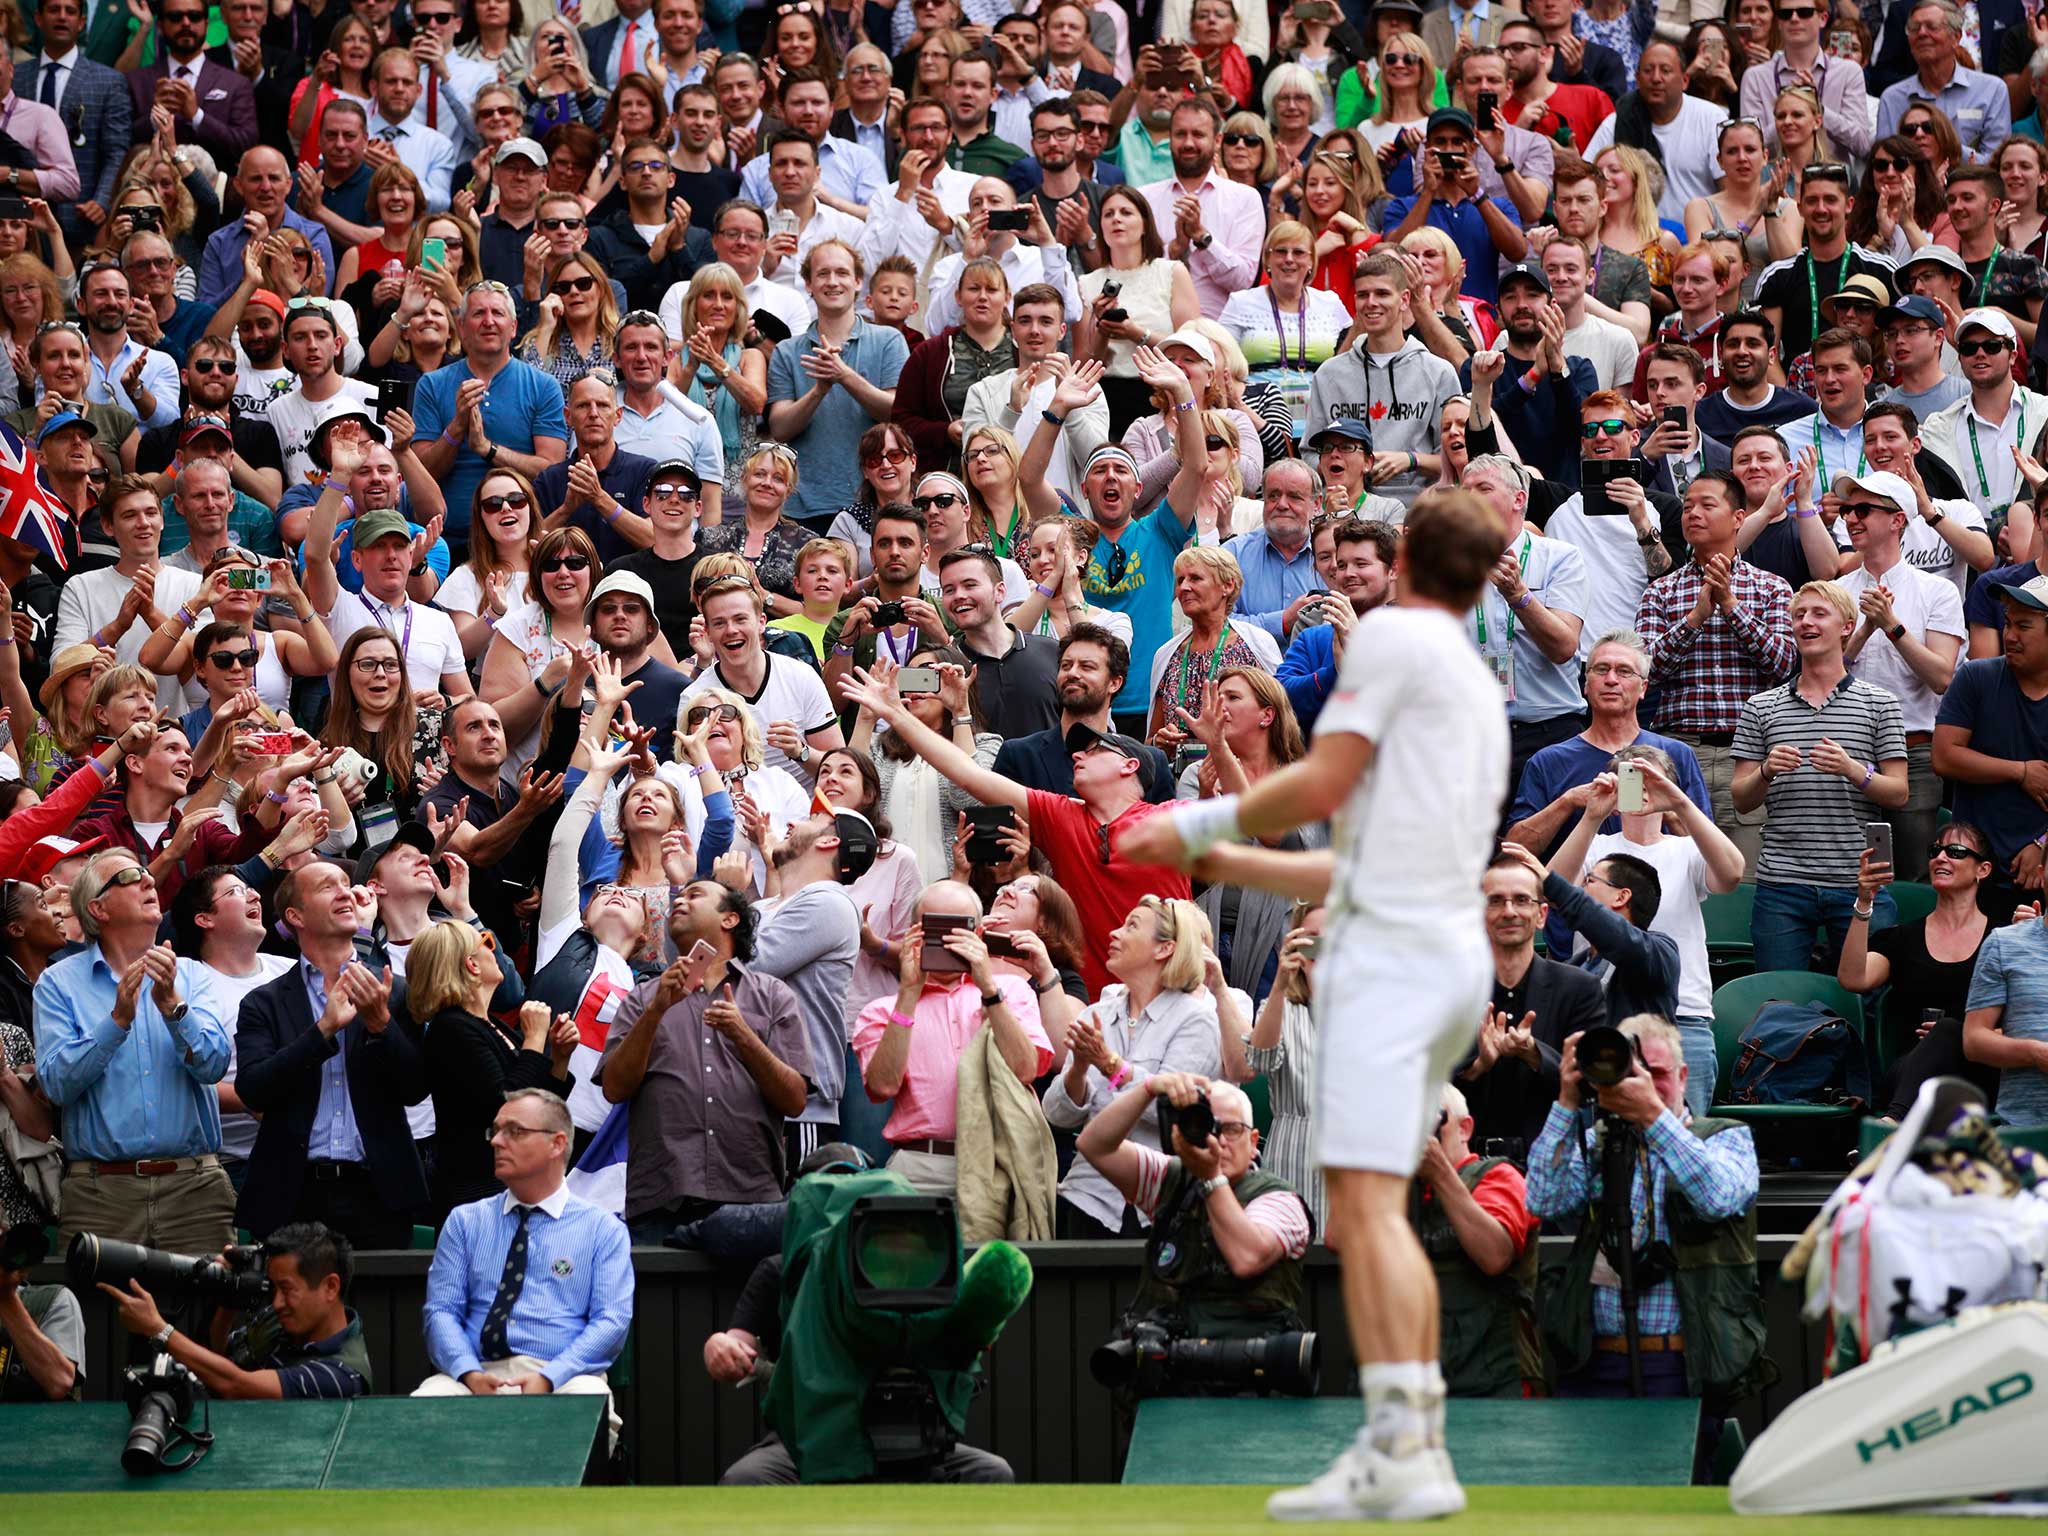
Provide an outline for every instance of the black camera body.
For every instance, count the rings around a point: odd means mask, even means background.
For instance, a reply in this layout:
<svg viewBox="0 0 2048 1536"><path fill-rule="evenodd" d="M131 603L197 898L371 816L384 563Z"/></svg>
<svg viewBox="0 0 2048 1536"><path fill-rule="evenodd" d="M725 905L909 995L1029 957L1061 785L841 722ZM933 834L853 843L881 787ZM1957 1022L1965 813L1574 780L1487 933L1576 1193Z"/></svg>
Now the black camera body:
<svg viewBox="0 0 2048 1536"><path fill-rule="evenodd" d="M74 1288L87 1293L99 1281L123 1290L136 1278L155 1296L192 1297L243 1311L267 1306L270 1295L266 1250L260 1245L230 1245L219 1258L180 1255L82 1233L75 1236L67 1253L67 1271Z"/></svg>
<svg viewBox="0 0 2048 1536"><path fill-rule="evenodd" d="M202 1449L211 1439L188 1434L183 1428L197 1406L205 1402L205 1389L196 1376L167 1353L158 1353L149 1364L131 1367L123 1373L124 1394L133 1420L121 1459L124 1470L134 1477L184 1469L198 1459L198 1454L183 1462L166 1461L165 1452L175 1439L192 1438Z"/></svg>
<svg viewBox="0 0 2048 1536"><path fill-rule="evenodd" d="M874 629L879 630L908 622L905 606L902 600L890 600L879 603L872 617L871 624Z"/></svg>
<svg viewBox="0 0 2048 1536"><path fill-rule="evenodd" d="M1207 1097L1203 1094L1186 1106L1177 1106L1164 1096L1157 1100L1161 1149L1172 1155L1172 1131L1178 1129L1184 1141L1191 1145L1201 1145L1213 1137L1216 1127L1215 1115Z"/></svg>
<svg viewBox="0 0 2048 1536"><path fill-rule="evenodd" d="M1097 1382L1114 1390L1127 1388L1140 1397L1253 1392L1258 1395L1314 1396L1319 1388L1320 1336L1310 1331L1289 1331L1255 1338L1217 1339L1190 1337L1156 1316L1129 1320L1121 1334L1094 1350L1089 1367Z"/></svg>
<svg viewBox="0 0 2048 1536"><path fill-rule="evenodd" d="M868 1388L862 1419L878 1471L885 1480L908 1480L920 1471L934 1467L952 1453L959 1441L947 1421L933 1384L924 1373L907 1367L879 1372Z"/></svg>

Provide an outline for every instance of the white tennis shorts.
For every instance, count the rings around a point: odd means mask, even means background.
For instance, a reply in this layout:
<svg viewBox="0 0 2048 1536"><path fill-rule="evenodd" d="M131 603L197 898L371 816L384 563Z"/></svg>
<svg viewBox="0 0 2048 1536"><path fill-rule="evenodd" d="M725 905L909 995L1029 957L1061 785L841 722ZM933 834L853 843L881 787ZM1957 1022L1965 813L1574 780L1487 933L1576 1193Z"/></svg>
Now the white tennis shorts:
<svg viewBox="0 0 2048 1536"><path fill-rule="evenodd" d="M1441 1088L1475 1042L1492 986L1492 964L1482 935L1472 944L1416 943L1415 931L1371 931L1362 924L1345 924L1328 935L1315 979L1317 1030L1317 1160L1322 1167L1412 1175L1419 1165L1425 1140L1434 1131L1441 1106Z"/></svg>

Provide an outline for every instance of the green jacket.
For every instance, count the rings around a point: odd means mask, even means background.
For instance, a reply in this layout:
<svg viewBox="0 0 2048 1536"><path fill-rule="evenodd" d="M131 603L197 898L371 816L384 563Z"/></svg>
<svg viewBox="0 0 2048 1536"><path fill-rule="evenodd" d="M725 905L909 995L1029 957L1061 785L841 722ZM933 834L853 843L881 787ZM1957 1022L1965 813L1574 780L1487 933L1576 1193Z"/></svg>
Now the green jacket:
<svg viewBox="0 0 2048 1536"><path fill-rule="evenodd" d="M1666 1181L1663 1194L1672 1268L1683 1331L1688 1389L1719 1412L1777 1381L1779 1370L1764 1353L1766 1330L1757 1266L1755 1202L1733 1217L1710 1221L1695 1214L1681 1191ZM1597 1220L1585 1220L1565 1261L1545 1267L1539 1305L1543 1334L1558 1377L1582 1369L1593 1353L1592 1274L1599 1248ZM1700 1117L1687 1127L1703 1141L1737 1126L1738 1121Z"/></svg>
<svg viewBox="0 0 2048 1536"><path fill-rule="evenodd" d="M1451 1396L1522 1396L1522 1382L1541 1377L1540 1350L1536 1342L1534 1301L1539 1247L1532 1239L1507 1271L1488 1277L1465 1254L1456 1231L1439 1201L1420 1199L1420 1182L1410 1215L1439 1282L1441 1322L1441 1367ZM1467 1190L1474 1191L1482 1178L1506 1159L1490 1158L1474 1160L1457 1171Z"/></svg>
<svg viewBox="0 0 2048 1536"><path fill-rule="evenodd" d="M1177 1314L1195 1337L1254 1338L1305 1328L1301 1313L1304 1288L1302 1259L1285 1256L1249 1283L1236 1278L1218 1246L1202 1200L1182 1163L1175 1159L1163 1182L1131 1315ZM1296 1193L1283 1178L1256 1168L1247 1170L1230 1187L1242 1206L1272 1192Z"/></svg>

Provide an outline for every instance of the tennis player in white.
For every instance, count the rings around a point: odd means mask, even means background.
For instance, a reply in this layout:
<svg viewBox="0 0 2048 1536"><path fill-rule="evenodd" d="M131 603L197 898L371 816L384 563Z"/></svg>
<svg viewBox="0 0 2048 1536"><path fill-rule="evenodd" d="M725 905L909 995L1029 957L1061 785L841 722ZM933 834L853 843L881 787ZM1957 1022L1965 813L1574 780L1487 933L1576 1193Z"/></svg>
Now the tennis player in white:
<svg viewBox="0 0 2048 1536"><path fill-rule="evenodd" d="M1397 604L1367 613L1347 639L1337 690L1319 715L1309 756L1243 794L1192 803L1133 828L1122 845L1130 859L1190 865L1215 850L1204 871L1296 891L1316 865L1302 855L1291 878L1264 880L1256 872L1284 856L1226 846L1336 815L1329 927L1317 978L1318 1076L1317 1141L1330 1207L1327 1241L1342 1256L1347 1320L1361 1367L1367 1421L1356 1442L1314 1483L1271 1496L1268 1514L1282 1520L1426 1519L1461 1512L1466 1503L1444 1448L1437 1283L1408 1219L1409 1186L1437 1120L1441 1087L1474 1039L1490 993L1492 970L1482 920L1481 877L1496 836L1509 756L1509 734L1499 684L1473 647L1465 622L1506 541L1498 515L1470 492L1442 489L1416 499L1396 562Z"/></svg>

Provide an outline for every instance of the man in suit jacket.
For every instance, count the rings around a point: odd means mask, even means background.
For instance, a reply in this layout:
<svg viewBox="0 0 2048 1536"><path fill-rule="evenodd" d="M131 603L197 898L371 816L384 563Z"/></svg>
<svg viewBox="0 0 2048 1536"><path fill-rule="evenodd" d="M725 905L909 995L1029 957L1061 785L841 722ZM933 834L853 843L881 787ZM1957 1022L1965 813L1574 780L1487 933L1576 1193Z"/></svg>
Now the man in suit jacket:
<svg viewBox="0 0 2048 1536"><path fill-rule="evenodd" d="M581 29L590 63L590 74L595 85L608 92L614 89L621 74L622 57L629 32L632 44L632 60L623 73L643 72L644 46L658 40L654 0L621 0L616 16Z"/></svg>
<svg viewBox="0 0 2048 1536"><path fill-rule="evenodd" d="M1452 0L1451 4L1432 9L1423 17L1420 34L1439 70L1448 69L1460 46L1498 46L1502 25L1510 14L1503 6L1489 4L1485 16L1474 16L1478 3L1465 4Z"/></svg>
<svg viewBox="0 0 2048 1536"><path fill-rule="evenodd" d="M257 117L254 93L249 81L234 69L215 62L203 52L209 14L204 0L166 0L158 21L160 50L157 64L128 73L132 108L131 141L141 143L153 134L150 107L162 103L172 111L177 139L204 145L223 169L234 166L244 152L257 142Z"/></svg>
<svg viewBox="0 0 2048 1536"><path fill-rule="evenodd" d="M16 71L15 90L19 97L55 107L69 141L79 177L77 201L57 203L54 210L68 242L76 250L93 239L113 203L121 157L130 140L132 105L127 85L118 72L86 56L78 43L83 25L83 0L42 0L36 11L43 47Z"/></svg>
<svg viewBox="0 0 2048 1536"><path fill-rule="evenodd" d="M268 0L221 0L221 11L229 40L207 52L207 58L237 73L250 83L255 101L261 141L285 151L291 147L288 123L292 94L305 69L305 62L290 49L262 41L264 28L269 18Z"/></svg>
<svg viewBox="0 0 2048 1536"><path fill-rule="evenodd" d="M1607 1008L1599 982L1585 970L1535 955L1535 939L1548 915L1538 875L1516 857L1498 855L1482 877L1484 917L1495 967L1494 989L1476 1046L1454 1075L1474 1117L1473 1144L1482 1149L1494 1137L1509 1141L1509 1155L1521 1161L1540 1132L1558 1087L1561 1047L1567 1037L1606 1020Z"/></svg>
<svg viewBox="0 0 2048 1536"><path fill-rule="evenodd" d="M333 863L311 862L291 871L277 889L277 909L298 943L300 960L290 971L245 998L237 1032L236 1091L250 1110L263 1116L237 1210L237 1221L259 1236L290 1221L321 1220L364 1248L408 1247L413 1212L426 1206L428 1191L405 1111L429 1093L424 1059L386 968L381 978L355 959L358 910L349 873Z"/></svg>
<svg viewBox="0 0 2048 1536"><path fill-rule="evenodd" d="M107 0L99 0L93 9L91 25L85 36L83 51L88 59L108 67L116 66L138 26L125 4L111 3Z"/></svg>

